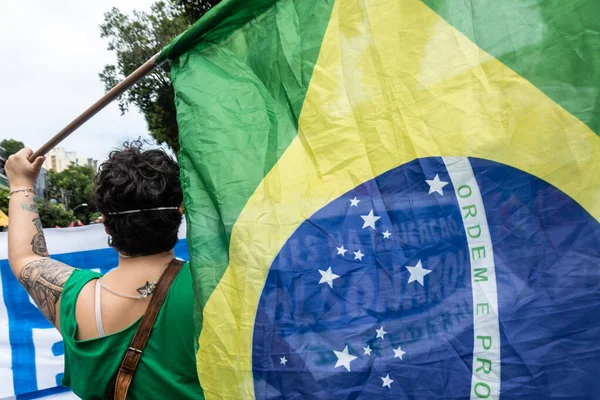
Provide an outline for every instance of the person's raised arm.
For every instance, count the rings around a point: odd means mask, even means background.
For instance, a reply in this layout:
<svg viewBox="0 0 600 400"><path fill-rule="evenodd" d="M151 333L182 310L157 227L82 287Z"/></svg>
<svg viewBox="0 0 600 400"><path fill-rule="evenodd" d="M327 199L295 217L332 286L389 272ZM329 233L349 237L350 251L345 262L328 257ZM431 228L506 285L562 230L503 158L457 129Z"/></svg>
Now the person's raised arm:
<svg viewBox="0 0 600 400"><path fill-rule="evenodd" d="M73 268L55 260L48 258L48 252L40 218L35 200L33 188L44 161L44 157L39 157L31 164L27 158L33 154L32 149L23 149L8 158L5 167L10 186L8 239L9 261L11 269L19 281L28 292L42 313L52 324L58 328L59 301L65 282L72 273Z"/></svg>

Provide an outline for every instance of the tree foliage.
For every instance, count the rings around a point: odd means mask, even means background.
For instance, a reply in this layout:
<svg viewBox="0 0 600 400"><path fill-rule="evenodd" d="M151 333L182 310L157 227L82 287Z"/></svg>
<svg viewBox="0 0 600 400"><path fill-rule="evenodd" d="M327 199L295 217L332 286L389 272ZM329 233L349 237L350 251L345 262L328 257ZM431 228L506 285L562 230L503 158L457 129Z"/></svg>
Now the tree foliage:
<svg viewBox="0 0 600 400"><path fill-rule="evenodd" d="M9 189L5 187L0 187L0 208L4 213L8 215L8 205L9 201L8 197L10 193Z"/></svg>
<svg viewBox="0 0 600 400"><path fill-rule="evenodd" d="M25 147L24 143L23 142L12 139L5 139L0 142L0 146L4 148L6 151L6 157L16 153Z"/></svg>
<svg viewBox="0 0 600 400"><path fill-rule="evenodd" d="M52 203L42 199L37 201L38 210L43 227L48 228L53 228L57 226L64 227L68 226L70 222L75 220L74 212L66 210L62 204L52 204ZM0 209L9 216L9 224L10 222L10 216L8 212L8 201L7 197L9 193L9 189L5 188L0 188Z"/></svg>
<svg viewBox="0 0 600 400"><path fill-rule="evenodd" d="M62 227L67 227L70 223L76 219L76 218L72 210L67 210L63 204L54 203L47 201L38 201L38 210L43 227L47 228Z"/></svg>
<svg viewBox="0 0 600 400"><path fill-rule="evenodd" d="M183 14L186 19L190 25L194 23L201 17L211 8L215 5L221 1L219 0L176 0L175 3L181 7L183 7Z"/></svg>
<svg viewBox="0 0 600 400"><path fill-rule="evenodd" d="M88 204L84 207L78 207L73 213L75 217L85 223L89 222L91 216L96 210L93 204L93 192L95 171L90 166L74 166L72 165L60 173L50 170L47 175L47 198L55 200L65 206L66 210L72 210L81 204Z"/></svg>
<svg viewBox="0 0 600 400"><path fill-rule="evenodd" d="M219 0L167 0L154 2L148 13L136 11L127 16L116 7L105 14L104 23L100 26L101 37L109 40L108 50L116 52L117 65L106 65L100 74L100 78L108 91L119 82L170 43L173 38L184 31ZM131 104L137 106L145 117L150 133L158 143L165 143L177 153L179 151L178 130L174 100L174 92L168 72L168 66L156 69L118 99L122 114L126 112Z"/></svg>

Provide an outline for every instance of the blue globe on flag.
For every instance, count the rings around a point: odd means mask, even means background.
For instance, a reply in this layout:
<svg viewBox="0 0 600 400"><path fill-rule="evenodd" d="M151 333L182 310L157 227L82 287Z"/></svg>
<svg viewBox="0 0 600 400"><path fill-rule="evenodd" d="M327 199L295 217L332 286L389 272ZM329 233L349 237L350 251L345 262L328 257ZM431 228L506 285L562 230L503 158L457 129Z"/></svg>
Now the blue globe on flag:
<svg viewBox="0 0 600 400"><path fill-rule="evenodd" d="M304 399L342 398L447 399L477 398L497 398L501 387L503 395L531 399L572 398L572 385L584 385L600 394L600 379L591 380L589 370L600 370L600 333L596 322L600 317L600 268L595 261L600 257L600 226L583 208L565 194L540 179L511 167L477 158L427 158L411 161L355 188L318 211L298 228L273 262L259 303L253 338L253 372L257 399L293 398Z"/></svg>

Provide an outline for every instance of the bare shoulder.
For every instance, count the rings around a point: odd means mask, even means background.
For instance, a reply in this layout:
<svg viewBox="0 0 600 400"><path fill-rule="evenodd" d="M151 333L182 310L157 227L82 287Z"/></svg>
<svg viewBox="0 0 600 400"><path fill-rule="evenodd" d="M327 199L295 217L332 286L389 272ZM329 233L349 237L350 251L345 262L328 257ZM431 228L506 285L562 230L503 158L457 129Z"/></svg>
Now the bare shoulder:
<svg viewBox="0 0 600 400"><path fill-rule="evenodd" d="M42 313L54 326L58 327L58 303L65 284L75 269L59 261L44 257L35 260L29 263L24 266L19 277L20 282L30 295Z"/></svg>

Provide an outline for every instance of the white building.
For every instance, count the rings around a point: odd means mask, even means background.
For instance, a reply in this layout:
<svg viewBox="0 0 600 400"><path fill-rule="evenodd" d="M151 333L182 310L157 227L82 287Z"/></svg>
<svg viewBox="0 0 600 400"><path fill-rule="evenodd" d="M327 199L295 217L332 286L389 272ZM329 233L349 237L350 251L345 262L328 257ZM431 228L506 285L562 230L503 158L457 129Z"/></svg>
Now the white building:
<svg viewBox="0 0 600 400"><path fill-rule="evenodd" d="M97 170L97 161L90 158L78 158L76 152L69 152L62 148L58 147L53 149L46 155L46 159L43 166L48 170L52 170L58 173L62 172L71 165L80 166L86 165L91 167L95 170Z"/></svg>
<svg viewBox="0 0 600 400"><path fill-rule="evenodd" d="M61 172L67 168L71 164L71 160L67 156L67 152L65 152L64 148L54 148L46 155L46 159L43 166L47 170L52 170L56 172Z"/></svg>
<svg viewBox="0 0 600 400"><path fill-rule="evenodd" d="M77 158L77 165L81 166L85 166L84 165L91 167L95 172L98 168L98 161L91 158Z"/></svg>

